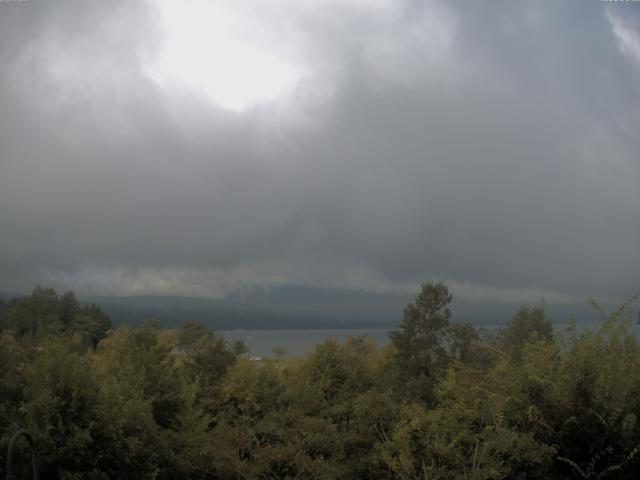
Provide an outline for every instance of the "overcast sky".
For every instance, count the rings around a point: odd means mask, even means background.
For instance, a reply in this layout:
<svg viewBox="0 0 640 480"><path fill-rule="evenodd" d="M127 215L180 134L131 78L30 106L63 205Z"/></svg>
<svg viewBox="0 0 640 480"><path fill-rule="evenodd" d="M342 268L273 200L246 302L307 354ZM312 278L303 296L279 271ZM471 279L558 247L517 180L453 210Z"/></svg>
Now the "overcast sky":
<svg viewBox="0 0 640 480"><path fill-rule="evenodd" d="M462 298L584 300L587 296L623 298L640 291L640 3L587 1L463 2L412 0L221 0L213 1L0 1L0 291L30 290L37 282L92 294L160 293L215 296L249 286L299 285L347 287L369 290L415 290L421 281L445 279Z"/></svg>

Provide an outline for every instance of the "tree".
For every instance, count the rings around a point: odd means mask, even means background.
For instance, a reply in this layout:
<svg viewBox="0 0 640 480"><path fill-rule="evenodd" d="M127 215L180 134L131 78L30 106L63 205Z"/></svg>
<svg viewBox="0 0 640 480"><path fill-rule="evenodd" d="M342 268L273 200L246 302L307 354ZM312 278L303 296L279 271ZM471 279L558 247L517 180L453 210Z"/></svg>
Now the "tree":
<svg viewBox="0 0 640 480"><path fill-rule="evenodd" d="M498 338L498 342L500 346L505 352L509 354L512 360L518 360L521 358L523 349L526 344L536 341L552 342L553 336L553 328L551 320L546 315L542 305L530 309L525 307L521 307L506 327L499 332Z"/></svg>
<svg viewBox="0 0 640 480"><path fill-rule="evenodd" d="M56 339L48 340L42 343L33 361L24 368L25 387L24 392L25 399L20 409L25 427L34 434L43 461L41 466L43 478L55 478L64 477L65 472L87 473L93 470L98 456L93 438L93 431L96 426L97 387L92 377L88 359L71 351Z"/></svg>
<svg viewBox="0 0 640 480"><path fill-rule="evenodd" d="M476 329L474 326L467 322L457 322L452 324L449 330L448 346L449 348L449 361L454 361L457 365L467 367L481 371L486 371L492 367L499 355L499 350L492 342L494 337L483 328Z"/></svg>
<svg viewBox="0 0 640 480"><path fill-rule="evenodd" d="M193 321L184 321L177 330L177 346L185 351L187 351L203 341L211 339L213 333L205 326Z"/></svg>
<svg viewBox="0 0 640 480"><path fill-rule="evenodd" d="M26 337L33 340L45 336L49 333L54 333L59 332L62 328L59 318L59 299L54 289L37 286L28 297L20 298L8 303L4 321L7 328L14 331L17 337Z"/></svg>
<svg viewBox="0 0 640 480"><path fill-rule="evenodd" d="M173 349L171 341L162 335L155 323L147 323L135 329L127 326L121 326L106 339L100 343L97 350L96 361L101 367L101 375L114 377L118 382L132 385L143 392L143 398L151 403L154 421L162 428L167 428L172 424L180 408L180 380L174 369L174 359L170 354Z"/></svg>
<svg viewBox="0 0 640 480"><path fill-rule="evenodd" d="M73 332L79 333L82 337L84 342L94 348L96 347L100 340L106 338L108 332L112 327L110 319L98 306L91 304L77 310L73 319L73 323L70 328Z"/></svg>
<svg viewBox="0 0 640 480"><path fill-rule="evenodd" d="M79 312L80 308L77 300L74 293L72 291L68 291L61 296L58 303L59 307L59 318L64 328L71 328L73 322L75 317Z"/></svg>
<svg viewBox="0 0 640 480"><path fill-rule="evenodd" d="M408 385L413 394L428 402L433 401L433 388L436 375L446 366L446 355L445 342L448 334L451 312L449 305L453 297L447 286L441 282L430 282L422 285L421 291L416 297L413 303L406 306L399 329L390 332L390 338L395 349L395 360L404 379L409 380Z"/></svg>
<svg viewBox="0 0 640 480"><path fill-rule="evenodd" d="M182 349L181 365L189 381L194 381L198 378L202 379L205 395L209 394L208 390L223 377L226 372L234 363L238 355L245 351L240 346L234 345L232 350L229 350L224 338L216 334L204 326L193 322L185 322L178 331L178 348Z"/></svg>

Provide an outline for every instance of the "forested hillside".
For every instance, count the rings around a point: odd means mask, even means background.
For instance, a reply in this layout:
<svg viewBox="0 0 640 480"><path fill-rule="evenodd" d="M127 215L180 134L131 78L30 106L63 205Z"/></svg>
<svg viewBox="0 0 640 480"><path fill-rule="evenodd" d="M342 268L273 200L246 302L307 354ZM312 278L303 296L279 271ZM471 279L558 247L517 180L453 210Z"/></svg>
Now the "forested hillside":
<svg viewBox="0 0 640 480"><path fill-rule="evenodd" d="M33 434L39 453L41 479L366 479L637 478L640 469L640 346L632 331L631 302L605 316L598 330L579 333L575 326L556 332L542 307L522 309L494 336L458 321L450 310L451 294L443 283L427 283L403 312L398 328L390 333L391 344L382 350L365 338L352 338L343 344L330 339L302 358L285 357L251 362L242 343L231 345L203 326L188 321L176 330L161 329L157 324L112 328L108 317L98 306L80 306L74 295L37 287L30 296L0 303L0 477L4 477L6 447L12 434L23 427ZM28 449L21 444L14 463L21 478L28 478Z"/></svg>

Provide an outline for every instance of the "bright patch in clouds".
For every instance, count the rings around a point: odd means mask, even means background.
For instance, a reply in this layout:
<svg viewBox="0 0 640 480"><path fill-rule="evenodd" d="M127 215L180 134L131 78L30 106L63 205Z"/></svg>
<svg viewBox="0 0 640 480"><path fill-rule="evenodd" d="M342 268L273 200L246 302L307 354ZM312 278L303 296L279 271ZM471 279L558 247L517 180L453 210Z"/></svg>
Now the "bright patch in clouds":
<svg viewBox="0 0 640 480"><path fill-rule="evenodd" d="M621 53L640 62L640 37L637 32L627 26L621 18L610 13L607 16L614 34L618 40Z"/></svg>
<svg viewBox="0 0 640 480"><path fill-rule="evenodd" d="M282 53L265 41L264 33L251 28L251 19L242 18L248 12L239 12L232 2L195 0L155 0L161 14L165 36L165 45L159 57L149 69L150 76L161 85L166 86L176 82L205 92L212 101L230 110L241 111L263 102L275 99L293 86L300 76L298 70L282 58Z"/></svg>

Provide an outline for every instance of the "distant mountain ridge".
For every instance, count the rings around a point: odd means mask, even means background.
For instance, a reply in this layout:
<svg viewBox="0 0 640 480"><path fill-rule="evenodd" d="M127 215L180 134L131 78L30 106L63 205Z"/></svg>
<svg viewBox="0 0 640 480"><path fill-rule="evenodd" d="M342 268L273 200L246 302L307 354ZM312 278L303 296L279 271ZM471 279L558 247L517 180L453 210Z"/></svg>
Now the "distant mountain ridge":
<svg viewBox="0 0 640 480"><path fill-rule="evenodd" d="M400 321L404 307L413 300L413 295L398 293L381 293L352 290L295 286L283 286L269 289L257 288L235 292L221 299L196 297L143 295L126 297L106 296L79 296L80 301L95 303L110 315L114 324L139 324L150 319L157 319L163 326L172 327L186 320L197 321L217 330L240 329L301 329L378 328L394 328ZM475 302L456 300L454 291L453 320L464 320L478 326L492 326L504 324L512 318L520 304L508 303ZM544 305L550 317L558 324L566 323L570 318L575 318L578 323L593 323L598 321L598 314L588 304L566 305L549 304Z"/></svg>
<svg viewBox="0 0 640 480"><path fill-rule="evenodd" d="M308 287L280 287L268 290L255 290L235 293L222 299L196 297L162 296L149 295L124 297L102 296L80 296L80 301L95 303L102 307L111 317L114 324L127 323L138 324L151 318L159 320L164 326L174 326L185 320L197 321L216 329L303 329L326 328L389 328L396 324L401 315L404 305L412 300L410 295L374 294L366 292L323 289Z"/></svg>

